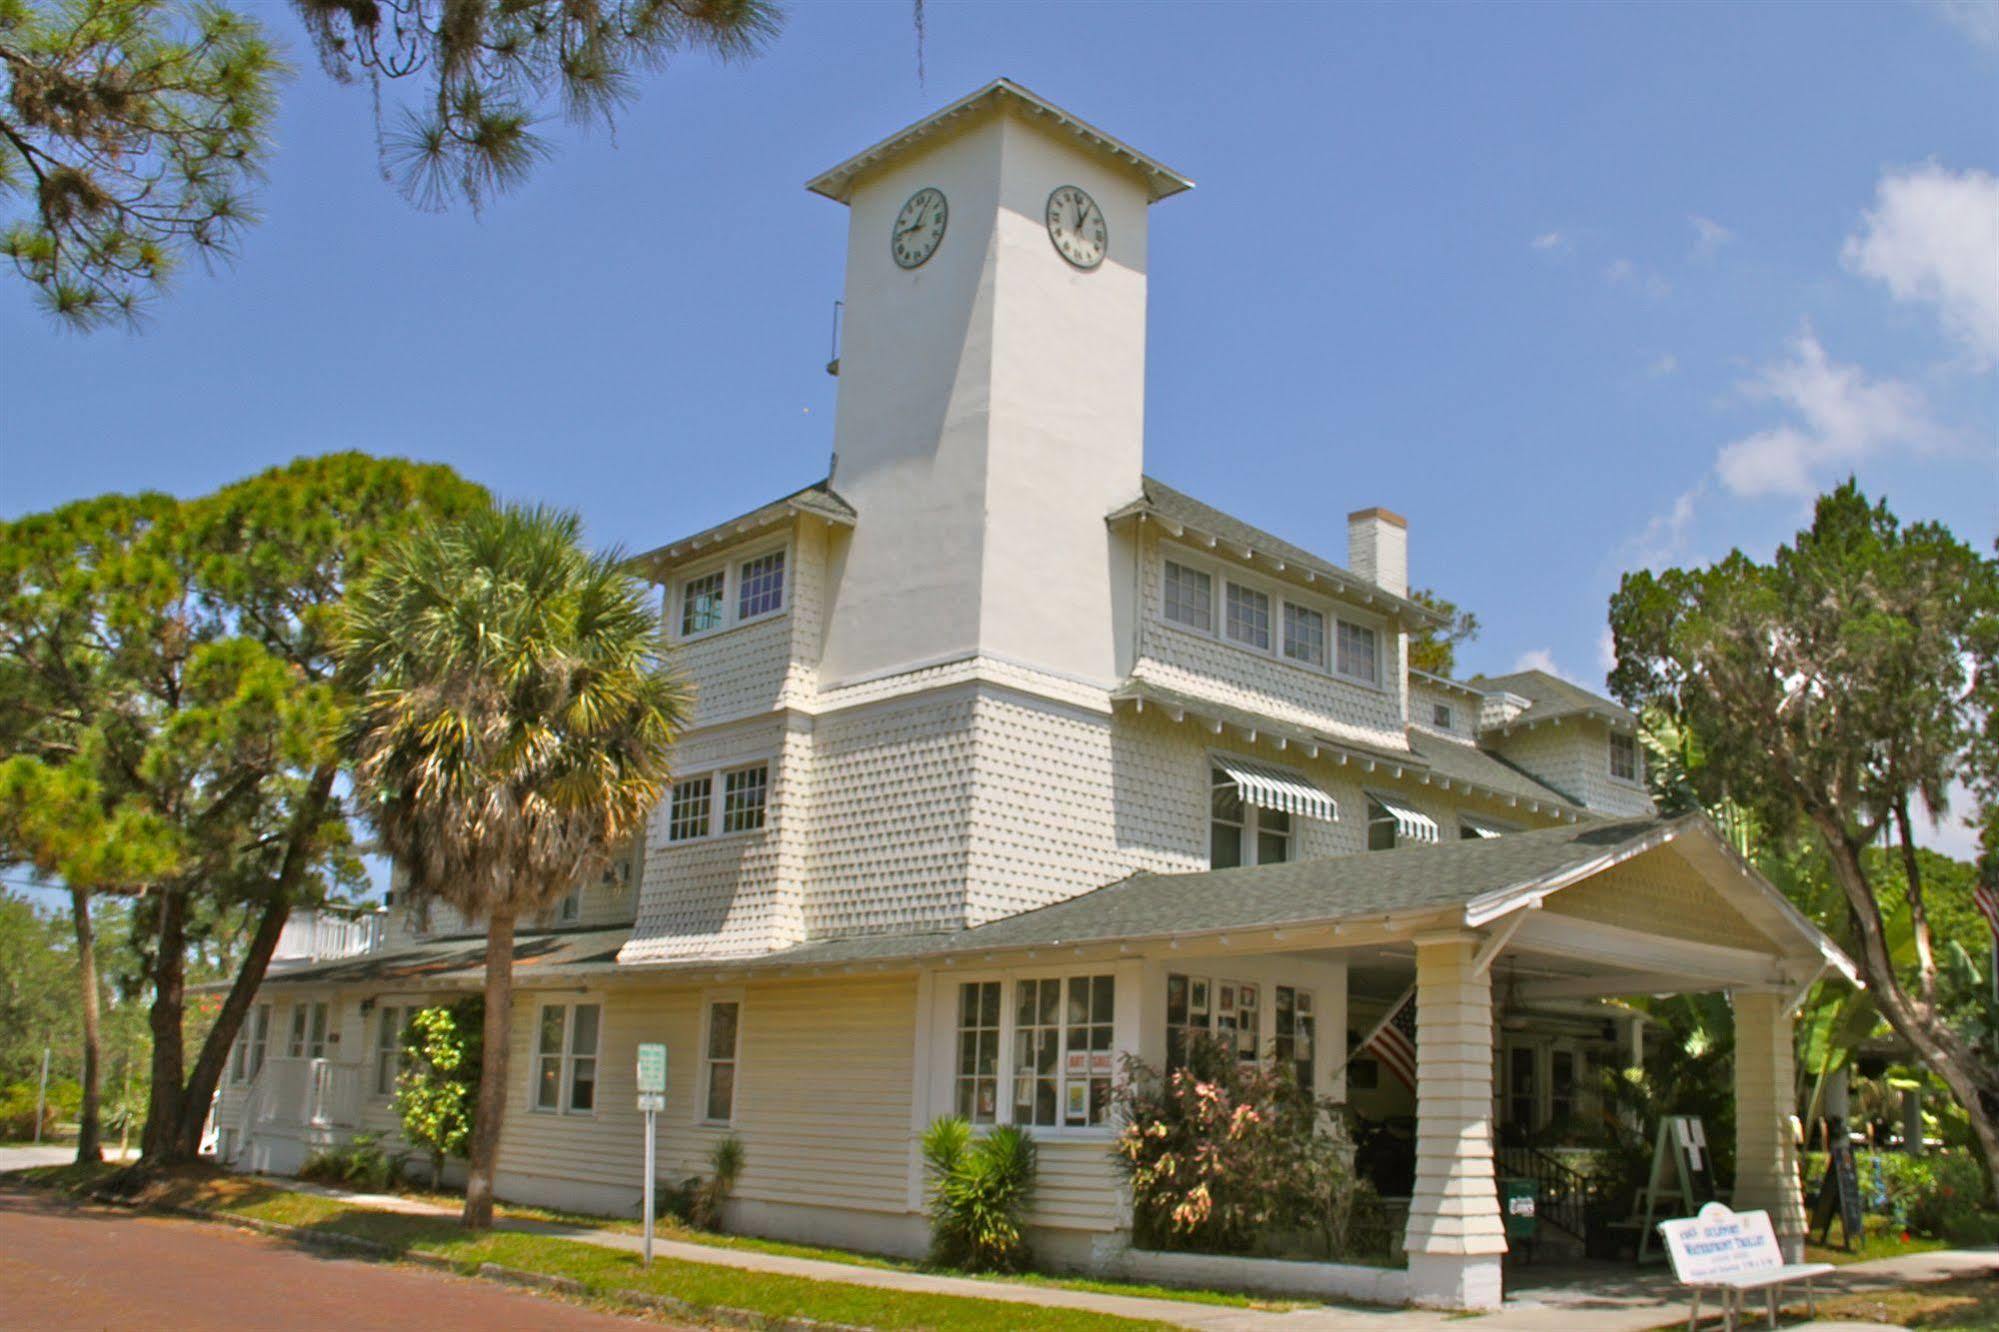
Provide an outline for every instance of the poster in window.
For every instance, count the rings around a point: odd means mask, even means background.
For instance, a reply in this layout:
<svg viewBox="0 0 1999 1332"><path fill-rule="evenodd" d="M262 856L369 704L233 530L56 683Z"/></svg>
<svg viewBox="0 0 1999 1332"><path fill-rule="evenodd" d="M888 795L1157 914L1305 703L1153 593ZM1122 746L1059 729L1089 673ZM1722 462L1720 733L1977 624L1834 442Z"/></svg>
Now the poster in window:
<svg viewBox="0 0 1999 1332"><path fill-rule="evenodd" d="M1089 1056L1087 1051L1079 1050L1072 1050L1067 1053L1065 1067L1066 1073L1072 1078L1087 1076Z"/></svg>
<svg viewBox="0 0 1999 1332"><path fill-rule="evenodd" d="M1190 1009L1194 1014L1204 1018L1209 1008L1209 997L1208 982L1204 979L1193 979L1191 983Z"/></svg>
<svg viewBox="0 0 1999 1332"><path fill-rule="evenodd" d="M1091 1052L1089 1063L1090 1074L1094 1077L1110 1076L1114 1071L1114 1055L1108 1051Z"/></svg>
<svg viewBox="0 0 1999 1332"><path fill-rule="evenodd" d="M1236 1008L1236 991L1233 985L1224 983L1218 986L1217 1012L1224 1014L1233 1014Z"/></svg>
<svg viewBox="0 0 1999 1332"><path fill-rule="evenodd" d="M1295 1004L1297 1012L1301 1014L1309 1014L1312 1010L1312 996L1310 992L1301 990L1296 993Z"/></svg>
<svg viewBox="0 0 1999 1332"><path fill-rule="evenodd" d="M1070 1123L1086 1123L1088 1114L1088 1082L1084 1080L1073 1080L1066 1083L1066 1117Z"/></svg>
<svg viewBox="0 0 1999 1332"><path fill-rule="evenodd" d="M981 1121L990 1121L996 1115L996 1082L982 1079L977 1086L977 1115Z"/></svg>
<svg viewBox="0 0 1999 1332"><path fill-rule="evenodd" d="M1245 984L1238 987L1237 998L1238 1008L1242 1010L1254 1010L1258 1005L1258 990L1256 986Z"/></svg>

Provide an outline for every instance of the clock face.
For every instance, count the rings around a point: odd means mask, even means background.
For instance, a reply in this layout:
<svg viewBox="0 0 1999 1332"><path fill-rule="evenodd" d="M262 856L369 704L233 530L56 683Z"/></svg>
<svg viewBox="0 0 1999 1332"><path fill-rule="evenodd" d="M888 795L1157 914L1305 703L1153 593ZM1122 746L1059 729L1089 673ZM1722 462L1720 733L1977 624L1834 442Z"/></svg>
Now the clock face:
<svg viewBox="0 0 1999 1332"><path fill-rule="evenodd" d="M1047 228L1052 242L1065 259L1075 267L1086 270L1093 269L1101 263L1107 250L1107 226L1100 208L1088 194L1078 187L1066 185L1055 189L1048 198L1046 213Z"/></svg>
<svg viewBox="0 0 1999 1332"><path fill-rule="evenodd" d="M900 211L893 225L891 247L895 261L901 268L914 269L927 261L939 246L946 230L948 207L944 193L933 187L926 187L913 194Z"/></svg>

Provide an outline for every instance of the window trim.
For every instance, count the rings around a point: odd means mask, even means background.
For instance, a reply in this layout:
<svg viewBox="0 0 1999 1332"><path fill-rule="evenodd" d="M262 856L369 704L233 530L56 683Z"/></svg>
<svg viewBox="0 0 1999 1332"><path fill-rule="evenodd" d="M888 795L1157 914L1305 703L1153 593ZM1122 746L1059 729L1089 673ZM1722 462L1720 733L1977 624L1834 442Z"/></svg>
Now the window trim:
<svg viewBox="0 0 1999 1332"><path fill-rule="evenodd" d="M1645 780L1645 766L1642 748L1635 733L1629 733L1611 730L1606 743L1607 775L1611 781L1630 788L1643 788ZM1633 764L1633 774L1627 778L1617 772L1617 747L1620 739L1628 742L1631 748Z"/></svg>
<svg viewBox="0 0 1999 1332"><path fill-rule="evenodd" d="M246 1085L255 1081L269 1057L269 1043L274 1005L268 1001L253 1004L245 1014L230 1056L230 1081L232 1085ZM250 1052L255 1049L254 1068ZM261 1031L257 1026L261 1018Z"/></svg>
<svg viewBox="0 0 1999 1332"><path fill-rule="evenodd" d="M371 1015L372 1033L368 1067L370 1100L385 1101L393 1098L396 1082L407 1067L406 1047L401 1044L401 1036L420 1004L379 1003ZM392 1047L384 1044L382 1025L384 1014L395 1013L401 1015L395 1025L397 1043ZM387 1091L381 1088L382 1058L392 1049L395 1055L394 1076L390 1077Z"/></svg>
<svg viewBox="0 0 1999 1332"><path fill-rule="evenodd" d="M1018 984L1025 981L1060 980L1065 1000L1070 978L1109 976L1113 984L1111 1022L1113 1067L1121 1054L1137 1054L1141 1047L1135 1024L1142 1019L1137 992L1143 988L1143 976L1128 977L1124 966L1109 960L1042 966L988 967L973 971L940 971L932 998L934 1050L944 1055L943 1075L931 1080L932 1095L943 1098L932 1106L938 1115L955 1113L957 1079L958 1005L961 985L998 981L1001 987L1001 1012L997 1114L993 1124L976 1124L973 1131L981 1133L1002 1125L1017 1125L1039 1141L1107 1142L1115 1136L1116 1124L1111 1116L1099 1125L1018 1125L1013 1116ZM1131 1041L1120 1046L1121 1036ZM1058 1069L1058 1084L1065 1075Z"/></svg>
<svg viewBox="0 0 1999 1332"><path fill-rule="evenodd" d="M1204 638L1321 679L1329 679L1376 693L1392 693L1388 677L1386 644L1393 634L1388 620L1347 610L1343 602L1294 593L1289 587L1220 561L1167 539L1160 540L1156 554L1159 583L1156 613L1149 617L1162 627ZM1166 565L1170 562L1210 579L1209 622L1205 628L1171 618L1166 613ZM1270 606L1269 645L1261 647L1227 633L1227 603L1231 586L1266 596ZM1289 655L1285 650L1285 608L1289 606L1315 613L1325 620L1324 662L1318 663ZM1375 637L1375 678L1371 680L1338 669L1338 637L1341 624L1371 631Z"/></svg>
<svg viewBox="0 0 1999 1332"><path fill-rule="evenodd" d="M777 757L774 751L752 757L679 773L661 803L666 836L664 845L667 850L698 844L764 835L771 831L774 823ZM724 830L727 779L731 776L748 772L758 768L766 770L761 817L756 827L731 830ZM703 780L710 784L704 831L681 837L673 836L673 792L683 784Z"/></svg>
<svg viewBox="0 0 1999 1332"><path fill-rule="evenodd" d="M677 573L669 583L662 618L669 641L677 644L699 642L724 633L782 617L792 609L797 560L794 541L788 533L777 540L751 543L735 551L719 554ZM783 571L778 604L774 609L749 616L740 615L743 567L773 554L782 555ZM683 631L684 596L688 584L719 572L723 575L721 595L721 620L711 627L690 632Z"/></svg>
<svg viewBox="0 0 1999 1332"><path fill-rule="evenodd" d="M1263 833L1261 822L1265 811L1245 801L1241 801L1243 810L1242 833L1242 858L1235 867L1247 868L1265 864L1288 863L1299 859L1300 815L1286 815L1292 822L1283 834L1286 842L1286 855L1282 860L1265 862L1261 859L1258 839ZM1219 776L1226 778L1226 773L1216 764L1216 757L1227 751L1210 749L1203 752L1208 779L1207 821L1210 826L1210 869L1213 869L1213 826L1219 821L1214 812L1213 799L1215 788L1223 784L1215 779ZM1251 760L1253 756L1229 753L1230 757Z"/></svg>
<svg viewBox="0 0 1999 1332"><path fill-rule="evenodd" d="M553 1116L592 1119L597 1117L601 1102L604 1032L604 1003L602 998L584 998L537 1004L531 1038L533 1043L529 1051L528 1108L530 1113ZM585 1055L575 1051L575 1023L577 1010L586 1007L597 1009L597 1027L592 1053ZM588 1108L577 1109L574 1104L574 1067L578 1059L590 1059L594 1066L592 1103ZM551 1054L540 1049L541 1034L547 1012L552 1009L563 1011L563 1035L560 1050ZM552 1107L541 1105L539 1092L544 1064L553 1058L558 1070L557 1105Z"/></svg>
<svg viewBox="0 0 1999 1332"><path fill-rule="evenodd" d="M708 1128L733 1128L738 1124L744 1083L742 1052L746 1005L742 988L704 990L700 1008L700 1022L697 1032L698 1073L695 1099L692 1108L694 1126ZM713 1010L721 1004L734 1004L736 1011L735 1033L730 1057L726 1060L709 1056L709 1047ZM711 1118L708 1114L712 1064L728 1062L733 1070L728 1118L724 1119Z"/></svg>
<svg viewBox="0 0 1999 1332"><path fill-rule="evenodd" d="M286 1058L301 1060L327 1059L332 1046L335 1027L331 1003L326 1000L296 1000L290 1006L290 1020L285 1044ZM324 1016L319 1028L318 1041L314 1041L312 1029L315 1010ZM313 1053L316 1043L319 1053ZM301 1016L305 1020L301 1028Z"/></svg>

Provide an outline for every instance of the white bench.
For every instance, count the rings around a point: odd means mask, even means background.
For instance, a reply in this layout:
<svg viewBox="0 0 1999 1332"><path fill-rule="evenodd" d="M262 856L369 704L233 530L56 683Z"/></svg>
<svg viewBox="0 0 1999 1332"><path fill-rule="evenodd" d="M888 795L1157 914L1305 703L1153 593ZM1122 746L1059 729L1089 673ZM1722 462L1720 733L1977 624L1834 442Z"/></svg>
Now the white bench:
<svg viewBox="0 0 1999 1332"><path fill-rule="evenodd" d="M1737 1213L1719 1202L1706 1204L1695 1217L1660 1222L1657 1227L1666 1245L1676 1278L1693 1292L1688 1329L1692 1332L1699 1320L1702 1294L1711 1290L1721 1294L1726 1328L1734 1332L1746 1292L1765 1291L1770 1328L1777 1327L1778 1294L1782 1286L1800 1281L1805 1284L1809 1313L1816 1317L1812 1280L1833 1270L1828 1263L1785 1263L1767 1212L1760 1210Z"/></svg>

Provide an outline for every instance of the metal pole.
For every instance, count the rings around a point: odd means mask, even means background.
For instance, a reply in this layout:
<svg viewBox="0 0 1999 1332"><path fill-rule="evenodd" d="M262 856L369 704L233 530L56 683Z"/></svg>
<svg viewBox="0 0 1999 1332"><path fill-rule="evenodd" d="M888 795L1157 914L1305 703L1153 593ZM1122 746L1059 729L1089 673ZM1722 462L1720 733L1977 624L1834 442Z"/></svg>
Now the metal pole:
<svg viewBox="0 0 1999 1332"><path fill-rule="evenodd" d="M643 1262L649 1267L653 1255L656 1128L656 1112L649 1108L645 1113L646 1126L645 1135L645 1169L643 1185L644 1236Z"/></svg>
<svg viewBox="0 0 1999 1332"><path fill-rule="evenodd" d="M37 1107L34 1130L34 1143L39 1144L41 1140L46 1106L46 1097L50 1057L50 1048L46 1044L41 1065Z"/></svg>

